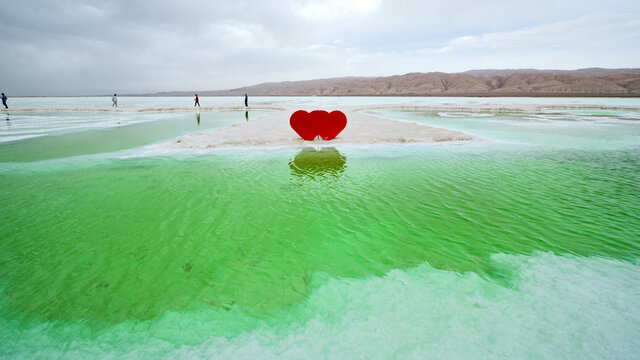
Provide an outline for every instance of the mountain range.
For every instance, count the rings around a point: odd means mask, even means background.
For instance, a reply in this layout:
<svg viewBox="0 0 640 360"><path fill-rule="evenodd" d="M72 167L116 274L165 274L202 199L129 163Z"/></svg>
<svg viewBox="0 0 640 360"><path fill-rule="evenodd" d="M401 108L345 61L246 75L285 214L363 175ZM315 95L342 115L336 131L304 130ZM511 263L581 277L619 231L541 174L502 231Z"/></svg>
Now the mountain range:
<svg viewBox="0 0 640 360"><path fill-rule="evenodd" d="M546 70L524 69L488 70L474 70L458 73L431 72L427 73L412 73L383 77L345 77L298 81L272 82L234 89L211 91L197 91L203 96L240 96L246 93L252 96L427 96L636 96L640 97L640 68L611 69L595 68L575 70ZM192 95L193 91L188 92L167 92L152 94L160 96Z"/></svg>

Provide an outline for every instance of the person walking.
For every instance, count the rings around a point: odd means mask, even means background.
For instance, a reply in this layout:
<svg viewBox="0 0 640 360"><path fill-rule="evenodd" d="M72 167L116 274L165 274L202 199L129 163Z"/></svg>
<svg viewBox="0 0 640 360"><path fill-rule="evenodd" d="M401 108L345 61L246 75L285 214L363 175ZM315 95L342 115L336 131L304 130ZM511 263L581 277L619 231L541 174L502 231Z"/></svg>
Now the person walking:
<svg viewBox="0 0 640 360"><path fill-rule="evenodd" d="M245 92L245 97L244 104L245 102L245 107L248 107L248 96Z"/></svg>
<svg viewBox="0 0 640 360"><path fill-rule="evenodd" d="M200 107L199 98L198 99L198 94L195 94L195 100L194 98L195 103L194 104L194 108L197 104L198 107Z"/></svg>
<svg viewBox="0 0 640 360"><path fill-rule="evenodd" d="M117 94L114 93L113 97L112 95L112 107L118 107L117 100Z"/></svg>
<svg viewBox="0 0 640 360"><path fill-rule="evenodd" d="M7 100L7 96L3 93L1 93L2 99L2 103L5 107L5 109L8 109L8 106L6 102Z"/></svg>

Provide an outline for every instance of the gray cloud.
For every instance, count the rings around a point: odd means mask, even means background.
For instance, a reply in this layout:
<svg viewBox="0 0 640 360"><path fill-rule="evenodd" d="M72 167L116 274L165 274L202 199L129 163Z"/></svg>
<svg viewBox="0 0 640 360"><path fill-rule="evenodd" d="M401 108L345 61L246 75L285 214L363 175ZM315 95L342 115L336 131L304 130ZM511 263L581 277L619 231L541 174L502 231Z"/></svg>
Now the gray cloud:
<svg viewBox="0 0 640 360"><path fill-rule="evenodd" d="M478 1L357 0L349 1L328 0L318 1L291 0L259 1L78 1L10 0L3 3L0 15L0 88L7 94L41 95L100 94L176 90L208 90L232 88L264 82L353 75L387 75L418 71L463 71L473 68L516 67L576 68L586 66L621 67L636 66L640 37L638 30L640 7L635 1L614 0L606 3L585 0L577 8L574 2L542 0L535 3L496 0Z"/></svg>

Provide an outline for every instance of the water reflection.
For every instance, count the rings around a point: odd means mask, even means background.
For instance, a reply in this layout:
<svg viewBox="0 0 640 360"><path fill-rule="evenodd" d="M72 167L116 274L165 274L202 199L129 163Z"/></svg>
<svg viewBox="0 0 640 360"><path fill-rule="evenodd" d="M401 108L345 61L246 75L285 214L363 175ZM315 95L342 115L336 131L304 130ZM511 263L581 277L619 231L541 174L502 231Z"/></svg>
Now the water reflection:
<svg viewBox="0 0 640 360"><path fill-rule="evenodd" d="M316 150L315 148L307 147L302 150L288 163L291 170L291 174L294 178L303 179L320 180L330 178L337 178L343 173L346 167L346 157L340 153L337 149L331 147L323 148Z"/></svg>
<svg viewBox="0 0 640 360"><path fill-rule="evenodd" d="M197 124L199 127L200 123L200 112L198 112L196 114Z"/></svg>
<svg viewBox="0 0 640 360"><path fill-rule="evenodd" d="M248 111L245 111L245 118L248 123L249 119Z"/></svg>

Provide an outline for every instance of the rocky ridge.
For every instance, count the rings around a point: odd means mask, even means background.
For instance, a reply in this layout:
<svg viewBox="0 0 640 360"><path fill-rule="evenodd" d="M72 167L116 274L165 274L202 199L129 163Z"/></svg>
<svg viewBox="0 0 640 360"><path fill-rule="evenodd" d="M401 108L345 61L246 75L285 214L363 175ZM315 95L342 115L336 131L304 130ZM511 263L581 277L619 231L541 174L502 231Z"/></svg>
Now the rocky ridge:
<svg viewBox="0 0 640 360"><path fill-rule="evenodd" d="M229 95L238 96L247 93L253 96L429 96L585 96L640 96L640 68L628 69L612 69L593 68L569 71L561 70L537 70L531 69L509 70L474 70L462 73L444 73L440 72L414 73L384 77L346 77L300 81L274 82L228 90L210 91L198 91L202 95ZM182 92L168 92L155 95L182 95ZM184 92L185 96L193 92Z"/></svg>

